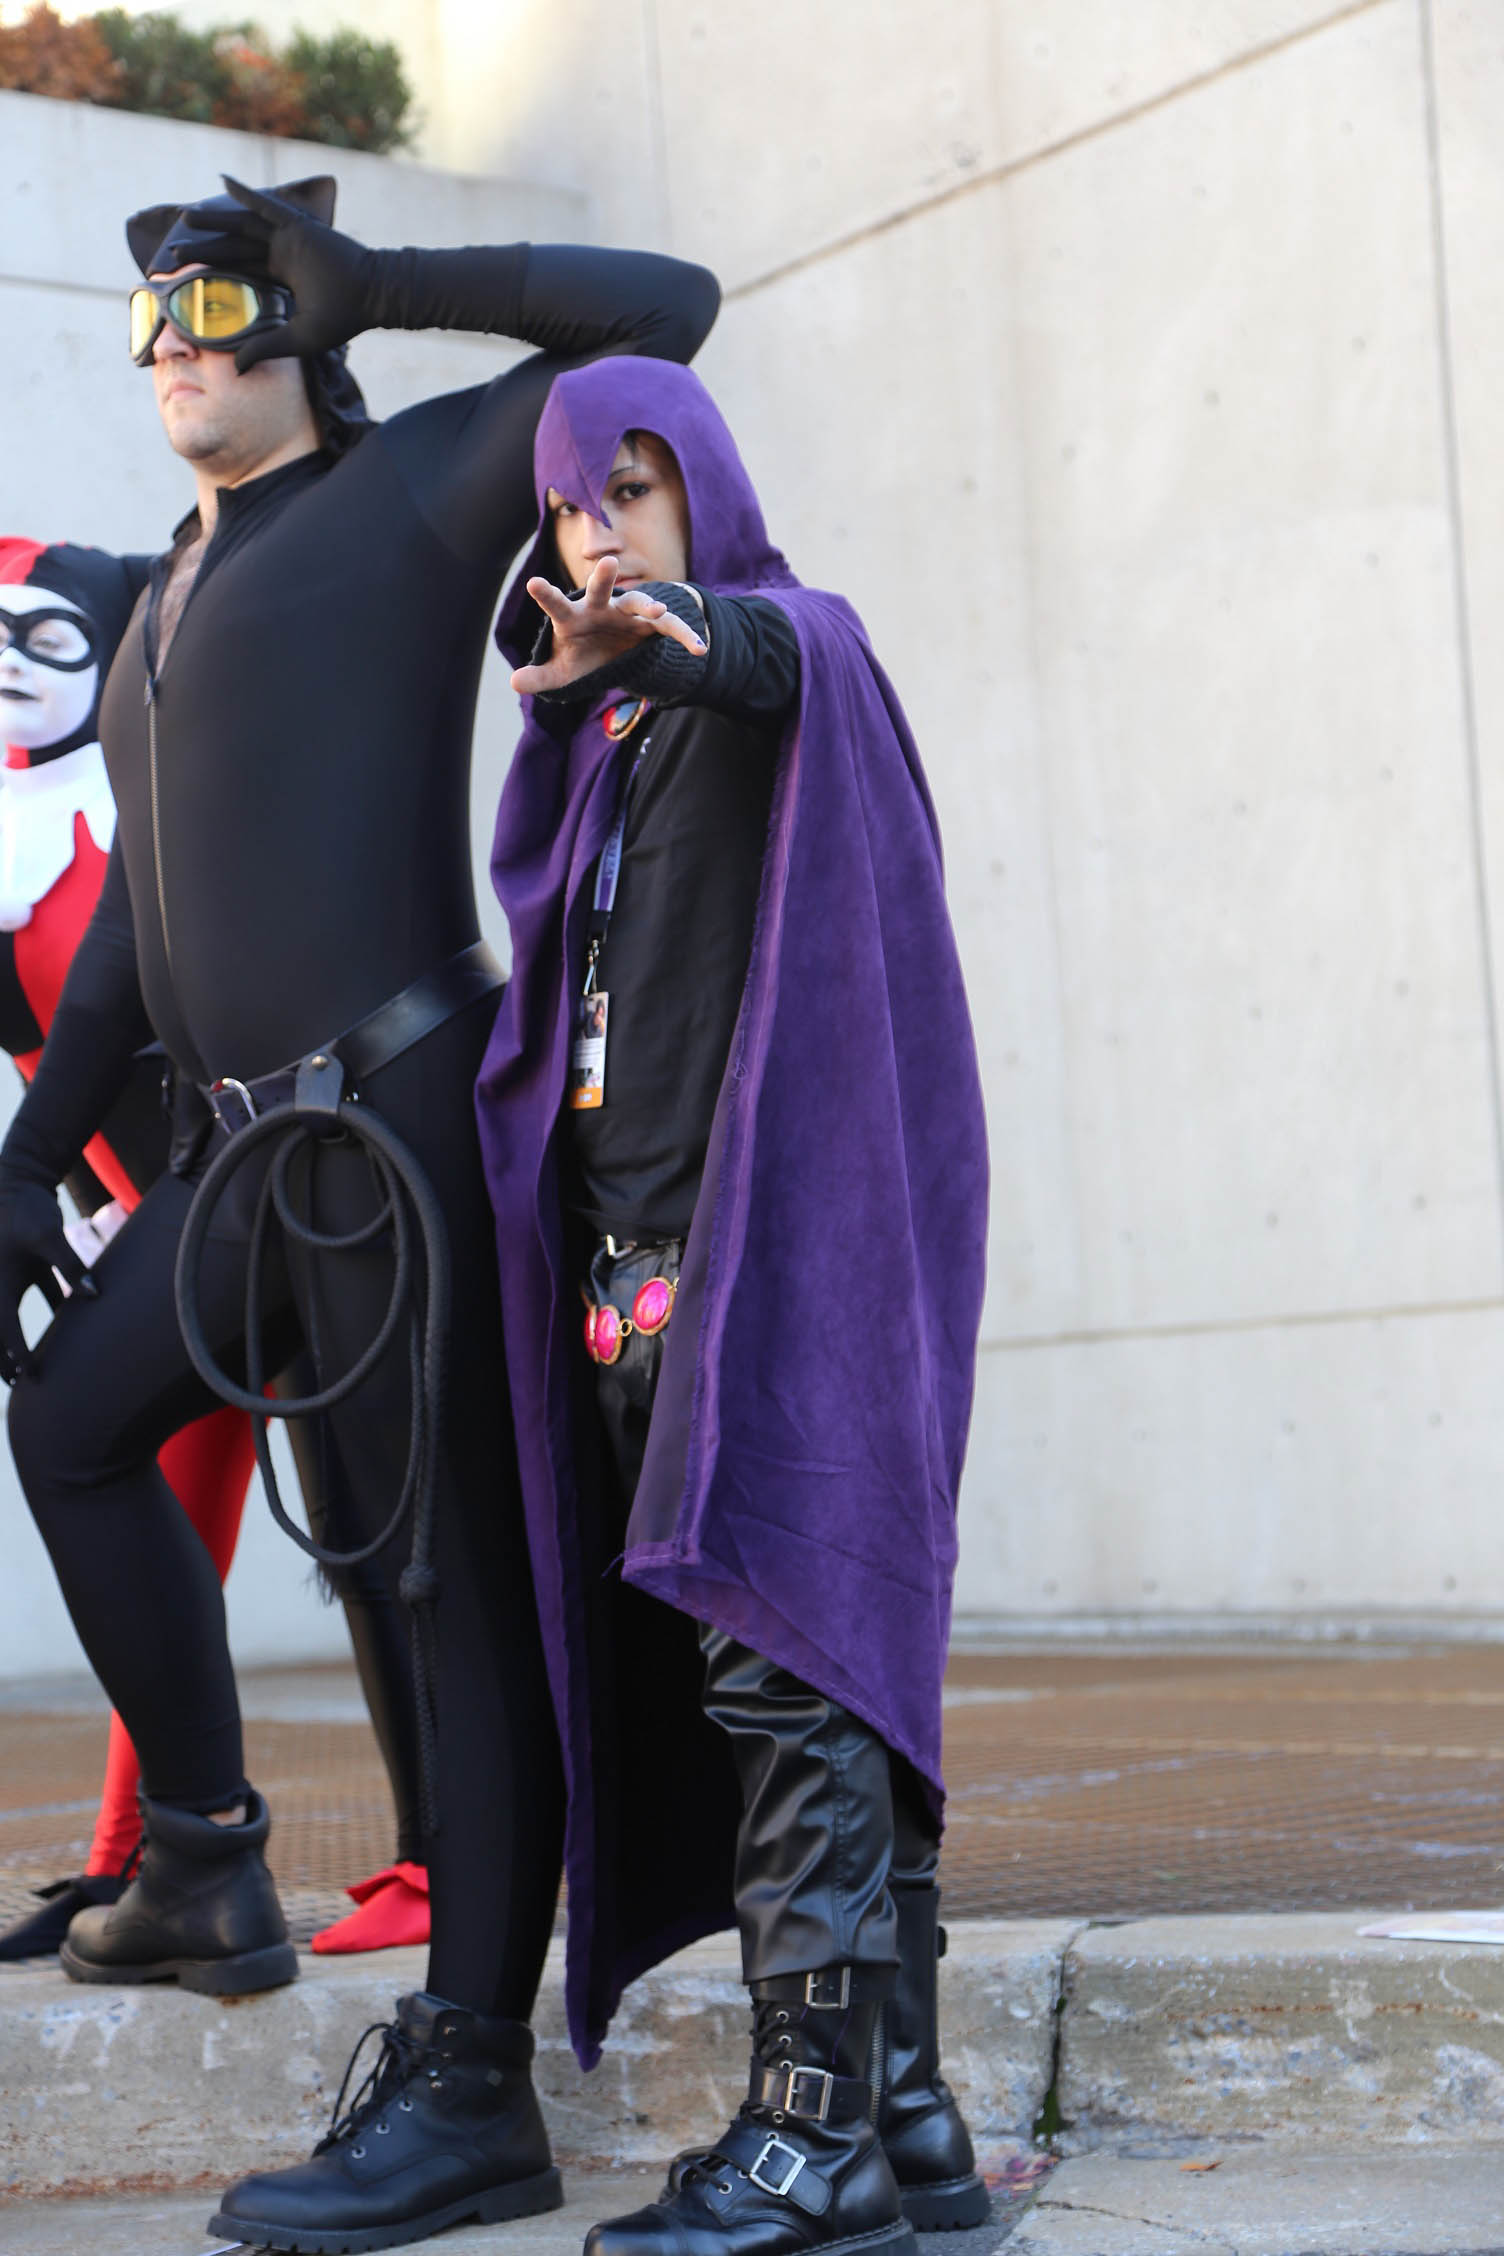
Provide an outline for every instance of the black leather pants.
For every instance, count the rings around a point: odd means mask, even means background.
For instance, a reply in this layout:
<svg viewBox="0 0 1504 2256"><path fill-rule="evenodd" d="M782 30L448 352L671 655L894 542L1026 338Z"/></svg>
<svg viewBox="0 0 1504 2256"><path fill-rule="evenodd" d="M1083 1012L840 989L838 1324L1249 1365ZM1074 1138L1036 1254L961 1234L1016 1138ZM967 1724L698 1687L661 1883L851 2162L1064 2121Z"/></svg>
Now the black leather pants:
<svg viewBox="0 0 1504 2256"><path fill-rule="evenodd" d="M734 1882L745 1981L847 1965L897 1971L896 1913L888 1885L894 1823L888 1747L875 1733L847 1710L773 1663L709 1626L700 1629L706 1663L705 1712L730 1735L743 1799Z"/></svg>
<svg viewBox="0 0 1504 2256"><path fill-rule="evenodd" d="M730 1738L744 1806L736 1852L734 1892L747 1982L847 1965L872 1969L868 1995L878 1995L897 1972L897 1915L887 1881L895 1847L895 1800L901 1813L905 1857L918 1878L939 1849L925 1840L922 1802L879 1736L841 1705L717 1629L702 1624L699 1639L705 1659L704 1711ZM633 1334L616 1364L596 1366L597 1394L611 1456L628 1509L640 1474L663 1340ZM643 1246L612 1257L602 1245L590 1266L590 1296L629 1313L634 1292L649 1275L677 1275L677 1251Z"/></svg>

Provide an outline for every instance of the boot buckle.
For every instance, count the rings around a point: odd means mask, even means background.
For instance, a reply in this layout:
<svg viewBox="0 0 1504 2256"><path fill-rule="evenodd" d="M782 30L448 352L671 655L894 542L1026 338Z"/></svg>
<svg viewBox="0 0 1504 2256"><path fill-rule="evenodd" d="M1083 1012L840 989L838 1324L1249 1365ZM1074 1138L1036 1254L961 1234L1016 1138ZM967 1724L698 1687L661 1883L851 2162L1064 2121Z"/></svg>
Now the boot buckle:
<svg viewBox="0 0 1504 2256"><path fill-rule="evenodd" d="M844 2010L849 2006L851 1999L851 1967L846 1965L839 1968L807 1973L805 1980L805 2004L809 2009Z"/></svg>
<svg viewBox="0 0 1504 2256"><path fill-rule="evenodd" d="M806 2158L798 2149L775 2135L769 2135L748 2173L750 2182L774 2196L786 2198L805 2166ZM790 2158L786 2172L778 2182L760 2173L776 2152Z"/></svg>
<svg viewBox="0 0 1504 2256"><path fill-rule="evenodd" d="M787 2081L785 2097L782 2102L785 2112L823 2123L829 2114L836 2079L832 2072L814 2066L789 2063L784 2070ZM817 2098L811 2103L800 2098L800 2079L812 2080L819 2087Z"/></svg>

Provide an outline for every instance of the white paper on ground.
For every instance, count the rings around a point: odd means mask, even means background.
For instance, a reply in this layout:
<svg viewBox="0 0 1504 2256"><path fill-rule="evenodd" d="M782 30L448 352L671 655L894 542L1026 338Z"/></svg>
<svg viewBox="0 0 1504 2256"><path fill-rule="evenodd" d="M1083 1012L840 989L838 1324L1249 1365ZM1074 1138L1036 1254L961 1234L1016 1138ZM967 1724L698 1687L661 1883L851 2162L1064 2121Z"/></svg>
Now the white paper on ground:
<svg viewBox="0 0 1504 2256"><path fill-rule="evenodd" d="M1358 1930L1360 1936L1386 1939L1430 1941L1446 1943L1474 1943L1504 1945L1504 1910L1458 1910L1446 1912L1405 1914L1364 1926Z"/></svg>

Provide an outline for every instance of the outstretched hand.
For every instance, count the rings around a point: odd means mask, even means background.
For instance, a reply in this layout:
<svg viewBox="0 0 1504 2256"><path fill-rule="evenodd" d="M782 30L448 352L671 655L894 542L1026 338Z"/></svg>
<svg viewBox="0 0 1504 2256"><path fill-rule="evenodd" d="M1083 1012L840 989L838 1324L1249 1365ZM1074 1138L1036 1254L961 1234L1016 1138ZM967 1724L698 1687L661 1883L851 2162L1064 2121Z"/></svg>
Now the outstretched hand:
<svg viewBox="0 0 1504 2256"><path fill-rule="evenodd" d="M242 375L263 359L311 355L347 342L366 325L371 253L353 238L313 218L285 198L246 185L224 174L225 187L245 211L245 232L264 242L267 273L292 292L295 309L289 321L252 337L236 351L235 366ZM188 226L216 233L224 228L223 215L196 214L191 209L183 214Z"/></svg>
<svg viewBox="0 0 1504 2256"><path fill-rule="evenodd" d="M27 1288L38 1285L55 1311L62 1303L66 1288L87 1297L97 1297L98 1287L80 1256L68 1240L56 1196L38 1183L23 1179L0 1182L0 1380L13 1384L29 1354L18 1311Z"/></svg>
<svg viewBox="0 0 1504 2256"><path fill-rule="evenodd" d="M559 690L621 657L655 634L678 642L693 655L702 655L707 647L704 638L660 601L638 590L614 591L618 568L615 558L604 557L594 566L580 596L572 599L542 576L528 579L527 590L554 628L552 653L546 663L525 665L512 673L511 687L522 696Z"/></svg>

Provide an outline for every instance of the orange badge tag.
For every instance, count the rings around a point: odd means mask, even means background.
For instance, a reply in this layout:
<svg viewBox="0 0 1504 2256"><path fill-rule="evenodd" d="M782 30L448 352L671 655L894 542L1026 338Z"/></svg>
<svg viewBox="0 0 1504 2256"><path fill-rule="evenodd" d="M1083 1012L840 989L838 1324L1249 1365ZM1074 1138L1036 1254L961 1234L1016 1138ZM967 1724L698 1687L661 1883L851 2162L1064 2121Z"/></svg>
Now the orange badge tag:
<svg viewBox="0 0 1504 2256"><path fill-rule="evenodd" d="M594 991L580 997L577 1006L576 1029L571 1048L569 1103L572 1110L596 1109L603 1106L607 1028L610 996L606 992Z"/></svg>

